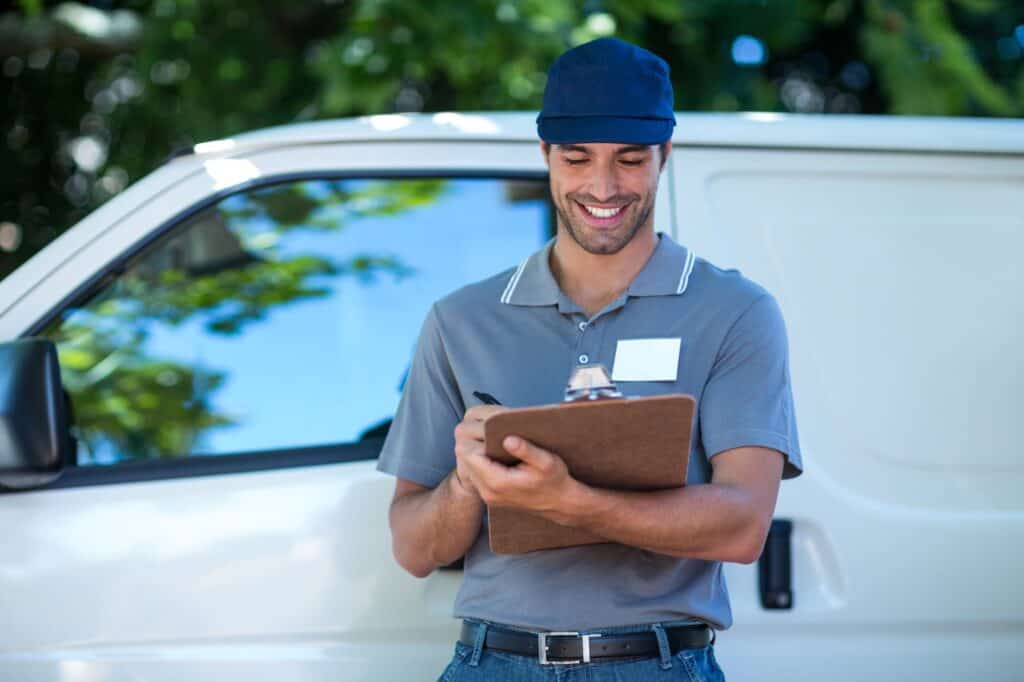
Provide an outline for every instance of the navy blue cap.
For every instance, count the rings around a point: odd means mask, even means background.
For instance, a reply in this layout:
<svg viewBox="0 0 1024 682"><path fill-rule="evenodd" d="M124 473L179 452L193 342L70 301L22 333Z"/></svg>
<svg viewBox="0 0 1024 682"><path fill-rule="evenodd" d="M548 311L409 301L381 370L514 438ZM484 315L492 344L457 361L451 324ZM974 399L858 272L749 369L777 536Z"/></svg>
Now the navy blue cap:
<svg viewBox="0 0 1024 682"><path fill-rule="evenodd" d="M653 53L616 38L605 37L589 42L566 51L554 63L549 71L544 93L542 109L537 118L539 138L549 143L562 144L590 142L610 142L626 144L659 144L670 139L675 122L673 89L670 81L668 64Z"/></svg>

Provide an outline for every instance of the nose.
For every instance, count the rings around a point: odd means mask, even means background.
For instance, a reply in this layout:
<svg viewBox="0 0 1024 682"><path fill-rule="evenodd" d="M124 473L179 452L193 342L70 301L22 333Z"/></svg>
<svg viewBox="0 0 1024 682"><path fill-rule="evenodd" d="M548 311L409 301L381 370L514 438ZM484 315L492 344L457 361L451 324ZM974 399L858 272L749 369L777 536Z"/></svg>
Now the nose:
<svg viewBox="0 0 1024 682"><path fill-rule="evenodd" d="M598 164L594 164L594 170L589 182L588 190L595 200L602 203L611 201L617 195L619 186L616 169L614 165Z"/></svg>

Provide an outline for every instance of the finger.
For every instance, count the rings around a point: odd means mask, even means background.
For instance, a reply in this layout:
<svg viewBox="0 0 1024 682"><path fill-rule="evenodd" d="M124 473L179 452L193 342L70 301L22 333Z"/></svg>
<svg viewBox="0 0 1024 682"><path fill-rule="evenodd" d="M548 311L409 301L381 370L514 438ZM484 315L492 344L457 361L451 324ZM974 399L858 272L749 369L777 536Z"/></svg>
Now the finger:
<svg viewBox="0 0 1024 682"><path fill-rule="evenodd" d="M493 472L500 471L504 466L488 457L485 453L483 445L478 443L473 444L463 448L460 453L463 462L472 471L474 476L479 474L484 475L493 475Z"/></svg>
<svg viewBox="0 0 1024 682"><path fill-rule="evenodd" d="M454 451L457 461L464 463L473 458L479 454L484 452L484 447L481 442L472 440L460 440L455 443Z"/></svg>
<svg viewBox="0 0 1024 682"><path fill-rule="evenodd" d="M483 421L493 415L507 410L507 407L494 405L478 405L470 408L466 411L464 419L468 421Z"/></svg>
<svg viewBox="0 0 1024 682"><path fill-rule="evenodd" d="M484 441L484 433L483 422L477 421L462 421L455 428L454 434L456 442L463 441Z"/></svg>
<svg viewBox="0 0 1024 682"><path fill-rule="evenodd" d="M474 470L471 474L471 479L477 492L486 503L490 504L501 498L502 480L499 476L493 476L479 470Z"/></svg>
<svg viewBox="0 0 1024 682"><path fill-rule="evenodd" d="M555 456L554 454L520 437L511 434L504 439L503 445L507 452L518 458L528 465L538 469L547 470L553 463Z"/></svg>

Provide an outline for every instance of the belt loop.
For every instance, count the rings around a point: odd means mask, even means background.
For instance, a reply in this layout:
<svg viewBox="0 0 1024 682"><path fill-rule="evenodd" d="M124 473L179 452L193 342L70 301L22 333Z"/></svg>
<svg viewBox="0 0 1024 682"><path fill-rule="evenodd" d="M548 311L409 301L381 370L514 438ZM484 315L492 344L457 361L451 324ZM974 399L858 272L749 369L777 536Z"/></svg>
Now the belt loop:
<svg viewBox="0 0 1024 682"><path fill-rule="evenodd" d="M666 633L661 623L653 623L652 628L657 639L660 659L660 667L664 670L668 670L672 668L671 652Z"/></svg>
<svg viewBox="0 0 1024 682"><path fill-rule="evenodd" d="M468 664L473 667L477 667L484 647L486 635L488 628L488 623L484 622L478 623L471 657Z"/></svg>

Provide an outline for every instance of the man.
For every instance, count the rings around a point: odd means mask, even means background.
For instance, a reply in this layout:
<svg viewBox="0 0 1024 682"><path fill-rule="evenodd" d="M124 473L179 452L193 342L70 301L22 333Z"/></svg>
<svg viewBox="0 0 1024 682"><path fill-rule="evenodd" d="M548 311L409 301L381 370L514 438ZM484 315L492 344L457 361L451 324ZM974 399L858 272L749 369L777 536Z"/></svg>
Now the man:
<svg viewBox="0 0 1024 682"><path fill-rule="evenodd" d="M713 652L714 632L732 625L721 561L753 563L762 551L781 479L799 475L801 463L791 396L785 328L774 298L735 271L717 268L653 229L655 197L675 121L667 64L653 53L608 37L569 50L552 65L537 125L557 215L557 238L515 269L457 291L433 305L424 325L403 397L378 465L398 477L390 517L395 559L418 578L465 555L465 574L454 612L465 621L444 679L555 679L551 662L576 661L586 679L721 678ZM558 403L573 367L598 363L613 368L620 341L631 339L679 349L677 357L644 356L650 380L618 383L625 395L684 393L696 396L698 407L686 488L644 493L597 489L573 479L559 456L513 435L503 445L523 461L511 469L484 455L483 421L504 407L479 405L473 391L493 392L506 406ZM606 537L609 543L540 551L514 556L492 554L488 543L485 505L519 508ZM579 635L542 635L567 630Z"/></svg>

